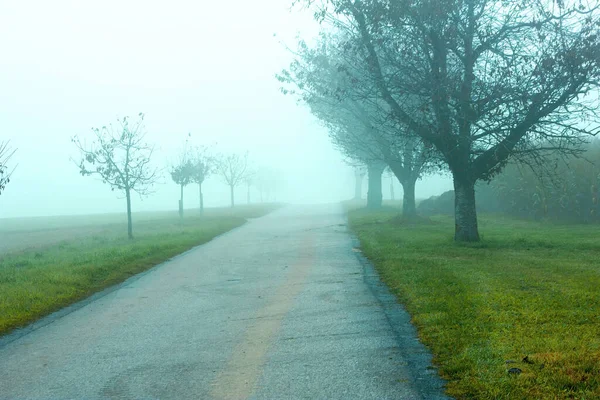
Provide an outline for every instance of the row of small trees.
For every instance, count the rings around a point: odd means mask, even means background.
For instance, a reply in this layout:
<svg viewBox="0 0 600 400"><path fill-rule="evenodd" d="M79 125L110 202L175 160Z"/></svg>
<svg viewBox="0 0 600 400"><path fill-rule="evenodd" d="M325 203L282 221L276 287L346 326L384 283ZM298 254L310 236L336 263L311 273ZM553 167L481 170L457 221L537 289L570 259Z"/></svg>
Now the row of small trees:
<svg viewBox="0 0 600 400"><path fill-rule="evenodd" d="M128 237L133 238L131 197L134 192L143 197L151 194L155 184L160 183L162 176L162 170L155 166L152 161L156 149L145 141L144 114L140 113L135 120L125 117L110 125L92 129L93 138L90 143L78 136L73 137L72 141L80 152L81 158L76 163L82 176L98 175L113 191L123 192L127 205ZM211 154L206 147L188 148L186 143L186 147L175 164L171 166L169 172L172 179L182 189L179 204L179 213L183 218L183 195L185 186L193 183L199 185L199 195L200 211L204 210L204 198L201 186L211 174L219 175L231 190L231 206L234 207L234 189L244 182L250 186L252 178L248 165L248 154L240 155L236 154L224 155Z"/></svg>
<svg viewBox="0 0 600 400"><path fill-rule="evenodd" d="M388 165L404 188L404 215L409 217L415 214L415 183L425 173L447 170L453 178L455 197L455 241L479 241L475 195L477 182L490 181L512 160L527 164L548 165L541 160L558 156L579 156L585 145L599 130L598 97L593 94L600 81L600 6L597 2L536 0L315 0L295 0L294 3L311 10L324 28L314 43L299 40L293 63L277 77L284 84L283 92L298 95L329 130L332 140L353 163L367 165L369 180L369 204L381 204L381 174Z"/></svg>
<svg viewBox="0 0 600 400"><path fill-rule="evenodd" d="M199 193L200 212L204 211L204 198L202 189L202 185L207 178L212 174L218 174L230 189L230 195L231 207L235 206L235 188L246 182L248 188L248 197L247 201L250 202L250 188L254 174L249 168L248 153L242 155L238 154L218 155L211 154L208 148L201 146L188 149L187 142L175 165L171 166L170 173L172 179L180 188L179 214L183 217L184 188L193 183L198 185Z"/></svg>

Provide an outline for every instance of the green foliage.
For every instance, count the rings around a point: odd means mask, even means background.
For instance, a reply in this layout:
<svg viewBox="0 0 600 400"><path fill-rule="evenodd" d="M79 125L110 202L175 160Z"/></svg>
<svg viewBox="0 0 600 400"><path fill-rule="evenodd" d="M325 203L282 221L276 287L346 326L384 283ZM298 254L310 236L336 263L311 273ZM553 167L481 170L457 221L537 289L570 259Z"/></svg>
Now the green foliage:
<svg viewBox="0 0 600 400"><path fill-rule="evenodd" d="M195 170L195 166L193 162L189 160L184 161L184 162L173 167L170 172L172 180L177 184L182 186L186 186L194 181Z"/></svg>
<svg viewBox="0 0 600 400"><path fill-rule="evenodd" d="M479 199L489 203L495 203L496 210L518 217L577 222L600 222L600 206L598 201L600 180L600 142L596 141L587 146L586 152L580 157L546 158L533 168L518 162L509 164L505 170L493 181L489 185L483 185L478 189Z"/></svg>
<svg viewBox="0 0 600 400"><path fill-rule="evenodd" d="M600 338L598 334L600 301L596 291L600 285L600 267L597 261L600 248L595 227L579 225L564 226L482 215L480 224L485 235L480 243L455 243L446 235L454 222L450 216L438 216L420 224L404 224L394 217L399 210L386 210L375 213L355 209L349 213L351 227L358 234L364 253L375 265L385 282L407 308L423 342L431 349L442 376L448 380L447 393L459 399L585 399L600 398ZM508 370L515 367L523 371L517 375L508 374Z"/></svg>

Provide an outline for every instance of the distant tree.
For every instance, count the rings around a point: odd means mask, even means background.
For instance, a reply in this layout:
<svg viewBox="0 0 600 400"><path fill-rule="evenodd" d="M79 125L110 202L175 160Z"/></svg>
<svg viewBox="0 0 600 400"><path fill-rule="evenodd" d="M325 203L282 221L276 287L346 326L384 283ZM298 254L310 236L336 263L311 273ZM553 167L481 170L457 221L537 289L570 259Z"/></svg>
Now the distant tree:
<svg viewBox="0 0 600 400"><path fill-rule="evenodd" d="M355 184L355 189L354 200L361 200L362 198L362 186L365 174L365 170L363 166L357 166L354 168Z"/></svg>
<svg viewBox="0 0 600 400"><path fill-rule="evenodd" d="M194 162L190 159L186 149L185 149L176 164L171 167L170 174L172 179L180 188L179 213L180 218L183 218L184 208L184 188L188 185L193 182L194 174Z"/></svg>
<svg viewBox="0 0 600 400"><path fill-rule="evenodd" d="M5 189L7 184L10 183L11 178L14 168L10 171L8 165L12 157L17 150L10 147L10 142L6 141L7 142L0 142L0 195Z"/></svg>
<svg viewBox="0 0 600 400"><path fill-rule="evenodd" d="M108 184L112 189L124 192L127 204L128 232L129 239L133 239L131 200L131 192L137 192L141 197L151 194L151 188L157 181L159 177L159 170L151 166L151 159L154 152L154 147L149 145L144 142L145 137L144 114L140 113L136 122L131 122L129 117L118 119L116 125L104 126L100 128L92 128L93 142L89 145L81 141L80 136L73 136L72 141L81 152L81 160L77 164L83 176L99 175L104 183Z"/></svg>
<svg viewBox="0 0 600 400"><path fill-rule="evenodd" d="M395 200L395 199L394 180L396 179L394 174L392 170L388 168L388 176L390 180L390 198L391 200Z"/></svg>
<svg viewBox="0 0 600 400"><path fill-rule="evenodd" d="M200 146L193 149L193 166L192 181L198 185L199 189L199 201L200 213L203 213L204 207L204 201L202 187L203 183L213 171L215 162L213 157L209 153L208 148Z"/></svg>
<svg viewBox="0 0 600 400"><path fill-rule="evenodd" d="M266 167L261 167L255 172L253 181L256 188L258 190L261 202L270 201L276 198L277 191L281 189L283 185L283 180L279 171L275 169Z"/></svg>
<svg viewBox="0 0 600 400"><path fill-rule="evenodd" d="M368 59L358 50L362 44L353 35L337 32L333 34L322 32L313 49L303 40L298 41L298 50L293 53L296 57L288 69L276 76L281 82L292 85L293 89L282 88L282 92L296 94L310 107L311 111L326 127L335 146L350 160L350 164L363 164L367 166L369 178L368 183L367 208L378 208L382 206L381 175L387 164L403 186L404 197L403 206L403 216L410 219L416 215L415 187L418 178L438 168L432 152L409 128L398 122L392 110L380 96L370 78Z"/></svg>
<svg viewBox="0 0 600 400"><path fill-rule="evenodd" d="M257 174L256 170L252 169L247 169L243 180L246 186L247 192L247 204L251 204L251 189L253 185L254 185L256 180Z"/></svg>
<svg viewBox="0 0 600 400"><path fill-rule="evenodd" d="M238 154L221 155L216 162L216 171L229 187L230 191L231 207L234 207L235 203L234 193L237 186L244 182L248 167L248 152L242 155Z"/></svg>

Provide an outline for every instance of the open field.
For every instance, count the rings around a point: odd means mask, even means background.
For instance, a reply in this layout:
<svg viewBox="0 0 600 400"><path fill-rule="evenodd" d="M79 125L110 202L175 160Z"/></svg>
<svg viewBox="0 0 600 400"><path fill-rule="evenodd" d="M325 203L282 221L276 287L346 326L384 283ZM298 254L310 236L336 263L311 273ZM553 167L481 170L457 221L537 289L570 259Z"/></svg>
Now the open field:
<svg viewBox="0 0 600 400"><path fill-rule="evenodd" d="M353 210L349 212L350 225L360 238L363 252L375 265L384 280L407 308L423 342L431 348L442 375L449 381L447 393L461 399L600 399L600 266L600 237L597 226L553 225L485 215L479 219L483 242L475 244L455 244L452 240L454 218L439 216L414 224L401 223L397 209L388 208L379 212ZM522 373L510 373L510 368L518 368Z"/></svg>
<svg viewBox="0 0 600 400"><path fill-rule="evenodd" d="M0 255L4 253L51 245L77 238L93 236L114 237L126 237L127 221L125 212L106 214L80 215L0 219ZM154 232L157 223L163 226L176 226L179 222L178 211L161 211L159 212L147 212L133 213L134 235L143 235ZM249 218L262 215L265 209L272 209L273 205L258 205L241 205L234 208L207 208L204 213L204 217L235 216ZM200 217L198 209L192 209L185 212L186 223L190 223Z"/></svg>
<svg viewBox="0 0 600 400"><path fill-rule="evenodd" d="M245 223L246 219L261 216L275 209L277 205L257 205L223 209L206 210L204 217L190 211L181 222L176 213L158 213L134 214L134 240L127 240L126 223L122 215L89 216L61 218L57 217L46 218L23 219L3 225L0 235L11 243L10 251L0 252L0 334L6 333L15 328L26 324L149 268ZM15 236L25 240L21 243Z"/></svg>

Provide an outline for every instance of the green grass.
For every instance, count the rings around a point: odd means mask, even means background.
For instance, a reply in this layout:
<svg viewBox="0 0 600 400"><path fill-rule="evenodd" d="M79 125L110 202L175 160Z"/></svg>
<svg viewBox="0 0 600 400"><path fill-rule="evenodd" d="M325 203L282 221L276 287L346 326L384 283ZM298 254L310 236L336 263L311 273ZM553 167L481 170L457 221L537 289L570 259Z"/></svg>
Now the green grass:
<svg viewBox="0 0 600 400"><path fill-rule="evenodd" d="M40 247L0 255L0 334L8 333L15 328L23 326L65 306L87 297L95 292L120 282L191 248L206 242L218 235L240 226L246 222L246 218L258 217L274 209L274 205L236 207L232 210L210 210L202 217L191 213L182 221L174 215L159 213L152 218L150 214L143 218L133 218L143 220L134 225L135 240L126 239L126 224L111 222L101 234L93 231L88 235L61 242L55 245ZM39 219L37 225L30 225L30 229L41 228L47 220ZM59 222L67 227L65 222Z"/></svg>
<svg viewBox="0 0 600 400"><path fill-rule="evenodd" d="M596 226L559 226L485 215L480 217L480 230L484 240L475 244L457 244L452 241L454 222L451 217L437 216L417 224L404 224L397 217L398 210L389 209L379 212L349 211L350 225L360 238L364 254L374 263L382 278L408 310L423 342L430 347L442 376L448 380L447 393L460 399L599 399L600 393L600 228ZM519 368L523 373L516 375L508 374L508 368Z"/></svg>

